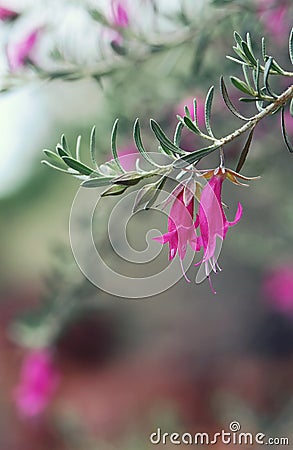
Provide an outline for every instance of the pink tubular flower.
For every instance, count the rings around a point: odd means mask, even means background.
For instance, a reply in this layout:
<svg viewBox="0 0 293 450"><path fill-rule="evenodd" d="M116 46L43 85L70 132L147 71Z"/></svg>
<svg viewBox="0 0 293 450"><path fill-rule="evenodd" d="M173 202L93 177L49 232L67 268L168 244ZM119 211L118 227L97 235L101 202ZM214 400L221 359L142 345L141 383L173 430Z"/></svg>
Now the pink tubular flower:
<svg viewBox="0 0 293 450"><path fill-rule="evenodd" d="M284 265L276 268L268 272L265 276L262 287L263 292L265 300L276 310L282 313L287 314L293 317L293 266L288 265Z"/></svg>
<svg viewBox="0 0 293 450"><path fill-rule="evenodd" d="M18 409L23 416L30 417L36 416L43 412L55 391L59 381L59 375L53 363L52 354L50 350L46 349L31 351L26 357L21 368L20 381L14 392L16 404Z"/></svg>
<svg viewBox="0 0 293 450"><path fill-rule="evenodd" d="M184 191L185 189L183 185L179 185L173 192L175 199L170 210L168 221L168 232L161 236L153 238L162 244L169 243L169 260L172 260L175 256L178 250L180 261L182 261L186 254L188 241L193 250L196 251L196 235L193 221L194 209L194 194L188 198L184 200Z"/></svg>
<svg viewBox="0 0 293 450"><path fill-rule="evenodd" d="M217 237L222 241L225 239L228 229L238 223L242 215L242 207L239 202L235 217L233 221L228 221L224 213L221 195L223 181L227 178L235 184L244 185L238 181L238 178L245 180L255 179L246 177L223 167L219 167L214 170L202 171L202 176L210 180L203 189L201 194L200 201L199 210L196 218L195 227L199 227L200 234L197 240L197 251L203 249L204 254L202 259L197 265L204 263L206 276L209 277L210 269L215 272L219 267L217 263L216 251Z"/></svg>
<svg viewBox="0 0 293 450"><path fill-rule="evenodd" d="M24 66L27 59L30 55L37 41L39 33L39 29L35 29L27 35L24 39L17 43L10 43L7 48L7 55L9 64L11 71L15 71L19 69Z"/></svg>
<svg viewBox="0 0 293 450"><path fill-rule="evenodd" d="M0 6L0 20L6 21L4 20L10 20L16 18L18 15L18 13L14 11L7 8L3 7Z"/></svg>

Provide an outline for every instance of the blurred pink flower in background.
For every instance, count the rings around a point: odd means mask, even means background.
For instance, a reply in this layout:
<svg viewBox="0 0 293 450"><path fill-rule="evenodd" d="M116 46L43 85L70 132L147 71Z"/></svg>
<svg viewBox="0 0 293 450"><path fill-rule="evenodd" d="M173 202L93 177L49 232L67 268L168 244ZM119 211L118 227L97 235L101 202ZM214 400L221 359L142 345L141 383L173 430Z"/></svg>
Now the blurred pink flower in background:
<svg viewBox="0 0 293 450"><path fill-rule="evenodd" d="M21 41L17 42L10 42L7 47L7 55L9 66L12 71L16 71L24 66L26 62L27 58L29 58L34 47L37 41L40 29L35 29L26 35Z"/></svg>
<svg viewBox="0 0 293 450"><path fill-rule="evenodd" d="M4 20L3 21L7 20L12 19L18 16L18 14L17 12L12 10L5 7L0 6L0 20Z"/></svg>
<svg viewBox="0 0 293 450"><path fill-rule="evenodd" d="M129 26L129 21L128 8L126 0L111 0L111 11L109 21L113 26L119 28L124 29ZM112 38L111 36L111 42L112 46L116 47L120 47L123 41L123 37L119 31L111 31Z"/></svg>
<svg viewBox="0 0 293 450"><path fill-rule="evenodd" d="M135 165L136 161L140 156L134 144L130 144L124 147L123 147L118 150L118 155L120 159L120 162L122 166L126 171L130 171L135 169Z"/></svg>
<svg viewBox="0 0 293 450"><path fill-rule="evenodd" d="M266 301L268 303L276 310L282 313L288 314L293 316L293 265L282 265L271 270L266 273L263 281L262 288L263 294Z"/></svg>
<svg viewBox="0 0 293 450"><path fill-rule="evenodd" d="M192 120L194 121L194 108L193 103L194 97L191 96L186 98L175 107L175 114L180 114L178 115L184 116L185 114L184 107L187 106L190 112ZM204 109L204 100L199 96L200 97L196 97L197 105L197 116L198 124L200 128L204 126L205 122Z"/></svg>
<svg viewBox="0 0 293 450"><path fill-rule="evenodd" d="M258 15L260 19L263 23L268 33L272 35L277 41L281 41L287 35L289 30L288 15L288 6L286 2L281 2L270 0L260 0L257 2L259 7L258 11Z"/></svg>
<svg viewBox="0 0 293 450"><path fill-rule="evenodd" d="M19 411L23 416L30 417L36 416L43 412L53 395L57 387L59 380L59 374L54 364L52 354L49 349L43 349L41 350L30 351L25 358L20 373L20 380L18 385L15 389L14 393L16 405Z"/></svg>
<svg viewBox="0 0 293 450"><path fill-rule="evenodd" d="M127 8L127 2L124 0L112 0L111 3L111 22L117 27L123 28L127 28L129 25L129 18Z"/></svg>

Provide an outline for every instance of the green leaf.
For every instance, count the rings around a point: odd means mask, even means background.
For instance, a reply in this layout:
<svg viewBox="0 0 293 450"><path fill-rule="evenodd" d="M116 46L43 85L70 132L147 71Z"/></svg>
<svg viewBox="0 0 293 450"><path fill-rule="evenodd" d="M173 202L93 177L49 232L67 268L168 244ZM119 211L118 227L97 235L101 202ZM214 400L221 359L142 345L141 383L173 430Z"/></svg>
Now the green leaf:
<svg viewBox="0 0 293 450"><path fill-rule="evenodd" d="M230 76L230 79L233 85L239 90L247 94L252 95L252 93L250 87L244 82L236 77L232 76Z"/></svg>
<svg viewBox="0 0 293 450"><path fill-rule="evenodd" d="M252 140L254 131L254 128L252 128L245 143L244 147L242 151L236 168L236 172L240 172L244 164L248 154Z"/></svg>
<svg viewBox="0 0 293 450"><path fill-rule="evenodd" d="M76 160L80 162L80 146L81 142L81 138L80 134L77 138L76 147Z"/></svg>
<svg viewBox="0 0 293 450"><path fill-rule="evenodd" d="M68 144L66 138L64 134L62 134L61 139L61 145L65 152L69 155L70 155L70 152Z"/></svg>
<svg viewBox="0 0 293 450"><path fill-rule="evenodd" d="M113 185L115 186L111 186L107 189L101 194L101 197L111 196L120 195L123 193L124 193L127 188L127 186L117 185Z"/></svg>
<svg viewBox="0 0 293 450"><path fill-rule="evenodd" d="M240 48L242 47L242 43L244 42L242 38L238 32L236 31L234 31L234 38L236 43L236 45L237 43Z"/></svg>
<svg viewBox="0 0 293 450"><path fill-rule="evenodd" d="M44 154L51 159L56 163L60 165L60 164L64 166L64 164L61 158L54 152L50 150L46 149L43 150Z"/></svg>
<svg viewBox="0 0 293 450"><path fill-rule="evenodd" d="M219 145L211 145L211 146L204 148L201 149L186 155L181 158L173 164L174 168L182 168L199 161L202 158L206 156L214 151L221 146Z"/></svg>
<svg viewBox="0 0 293 450"><path fill-rule="evenodd" d="M245 64L243 61L236 58L232 57L228 55L227 54L226 58L241 65Z"/></svg>
<svg viewBox="0 0 293 450"><path fill-rule="evenodd" d="M277 98L276 94L271 90L268 79L269 79L270 71L272 65L273 59L270 55L265 65L264 72L264 85L266 89L266 92L274 98Z"/></svg>
<svg viewBox="0 0 293 450"><path fill-rule="evenodd" d="M185 116L183 119L184 123L190 130L196 134L200 135L201 133L199 129L197 127L192 121L191 119Z"/></svg>
<svg viewBox="0 0 293 450"><path fill-rule="evenodd" d="M60 144L57 144L56 148L56 152L60 157L61 159L64 156L69 156L69 155Z"/></svg>
<svg viewBox="0 0 293 450"><path fill-rule="evenodd" d="M260 84L260 64L258 59L257 61L257 66L255 70L253 70L253 77L255 85L255 88L259 97L261 95Z"/></svg>
<svg viewBox="0 0 293 450"><path fill-rule="evenodd" d="M213 98L214 90L214 86L211 86L211 87L208 92L207 95L205 103L205 122L208 133L211 137L214 137L211 127L210 123L211 115L211 110Z"/></svg>
<svg viewBox="0 0 293 450"><path fill-rule="evenodd" d="M113 177L98 177L96 178L92 178L85 181L80 185L83 187L89 188L93 188L100 187L110 185L113 179Z"/></svg>
<svg viewBox="0 0 293 450"><path fill-rule="evenodd" d="M157 187L155 183L149 183L151 184L144 185L138 192L136 196L133 208L133 212L137 212L140 208L143 205L149 202L155 194L157 190Z"/></svg>
<svg viewBox="0 0 293 450"><path fill-rule="evenodd" d="M96 158L96 140L95 138L96 128L97 127L93 126L91 131L90 138L90 153L91 159L95 167L99 167L98 166Z"/></svg>
<svg viewBox="0 0 293 450"><path fill-rule="evenodd" d="M75 170L81 174L86 175L91 175L93 171L91 168L82 163L71 157L62 157L63 161L71 168Z"/></svg>
<svg viewBox="0 0 293 450"><path fill-rule="evenodd" d="M141 137L140 130L139 119L137 118L134 125L133 132L133 136L136 146L138 150L145 160L149 162L152 166L157 167L161 167L153 161L148 154L144 148Z"/></svg>
<svg viewBox="0 0 293 450"><path fill-rule="evenodd" d="M174 145L178 147L180 146L181 137L184 126L181 122L178 122L178 123L175 130L174 137Z"/></svg>
<svg viewBox="0 0 293 450"><path fill-rule="evenodd" d="M135 185L141 181L145 176L133 171L131 172L125 173L122 175L114 178L112 181L113 184L117 184L125 186L131 186Z"/></svg>
<svg viewBox="0 0 293 450"><path fill-rule="evenodd" d="M113 156L119 170L120 171L123 173L125 173L125 171L121 165L119 159L117 151L116 141L117 139L118 119L117 118L113 126L111 136L111 148Z"/></svg>
<svg viewBox="0 0 293 450"><path fill-rule="evenodd" d="M228 109L237 117L244 121L249 120L240 114L234 106L228 94L228 93L224 80L223 76L221 76L220 81L220 87L223 99Z"/></svg>
<svg viewBox="0 0 293 450"><path fill-rule="evenodd" d="M282 108L281 117L281 127L283 139L286 146L290 153L293 153L293 147L291 143L288 135L286 130L285 117L284 112L285 114L285 110L286 109Z"/></svg>
<svg viewBox="0 0 293 450"><path fill-rule="evenodd" d="M256 59L252 52L250 50L246 42L243 42L242 45L242 49L244 53L247 58L247 59L251 64L252 66L256 66L257 62L256 63Z"/></svg>
<svg viewBox="0 0 293 450"><path fill-rule="evenodd" d="M293 28L292 28L290 33L289 42L289 54L292 65L293 63Z"/></svg>
<svg viewBox="0 0 293 450"><path fill-rule="evenodd" d="M152 198L149 200L145 206L145 209L147 209L151 208L156 201L166 181L168 177L167 176L163 176L159 181L159 182L156 183L157 187L156 191Z"/></svg>
<svg viewBox="0 0 293 450"><path fill-rule="evenodd" d="M262 37L261 45L262 49L262 56L265 63L266 61L267 55L266 50L266 46L265 39L266 38Z"/></svg>
<svg viewBox="0 0 293 450"><path fill-rule="evenodd" d="M69 174L69 172L68 171L57 166L56 166L48 161L46 160L42 160L41 163L61 172Z"/></svg>
<svg viewBox="0 0 293 450"><path fill-rule="evenodd" d="M186 152L179 147L172 143L172 142L165 134L159 125L155 120L151 119L150 122L150 126L156 137L162 146L166 148L170 151L172 155L185 155Z"/></svg>
<svg viewBox="0 0 293 450"><path fill-rule="evenodd" d="M293 117L293 97L290 102L290 106L289 109L291 117Z"/></svg>

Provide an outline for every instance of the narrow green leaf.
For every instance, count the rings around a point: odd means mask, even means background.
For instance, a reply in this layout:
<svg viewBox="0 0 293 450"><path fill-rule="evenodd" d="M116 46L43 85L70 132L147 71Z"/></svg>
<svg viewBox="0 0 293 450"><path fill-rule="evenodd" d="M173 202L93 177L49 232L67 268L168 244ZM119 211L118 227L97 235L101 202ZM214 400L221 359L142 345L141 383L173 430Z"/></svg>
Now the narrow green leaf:
<svg viewBox="0 0 293 450"><path fill-rule="evenodd" d="M178 122L178 123L175 130L174 137L174 145L178 147L180 146L181 137L184 126L181 122Z"/></svg>
<svg viewBox="0 0 293 450"><path fill-rule="evenodd" d="M255 88L259 97L261 95L260 86L260 63L258 59L257 61L257 66L255 70L253 70L253 77L255 85Z"/></svg>
<svg viewBox="0 0 293 450"><path fill-rule="evenodd" d="M182 168L199 161L202 158L206 156L214 151L221 146L219 145L211 145L211 146L204 148L201 149L186 155L181 158L174 163L174 168Z"/></svg>
<svg viewBox="0 0 293 450"><path fill-rule="evenodd" d="M271 90L269 83L269 78L271 66L272 66L273 58L270 56L267 61L265 65L264 72L264 85L268 94L275 98L277 98L276 94Z"/></svg>
<svg viewBox="0 0 293 450"><path fill-rule="evenodd" d="M293 28L292 28L290 33L289 42L289 54L292 65L293 63Z"/></svg>
<svg viewBox="0 0 293 450"><path fill-rule="evenodd" d="M254 127L250 132L246 141L244 147L242 151L236 168L236 172L240 172L244 164L248 154L252 140L254 131Z"/></svg>
<svg viewBox="0 0 293 450"><path fill-rule="evenodd" d="M191 114L189 110L188 106L186 106L184 108L185 114L191 121L192 119Z"/></svg>
<svg viewBox="0 0 293 450"><path fill-rule="evenodd" d="M125 186L119 185L113 185L115 186L111 186L104 191L101 195L101 197L112 196L120 195L125 192L125 190L129 187Z"/></svg>
<svg viewBox="0 0 293 450"><path fill-rule="evenodd" d="M73 158L69 157L62 157L63 161L71 168L84 175L91 175L93 171L91 168Z"/></svg>
<svg viewBox="0 0 293 450"><path fill-rule="evenodd" d="M194 123L198 129L197 109L197 101L195 97L193 100L193 109Z"/></svg>
<svg viewBox="0 0 293 450"><path fill-rule="evenodd" d="M291 117L293 117L293 97L290 102L290 106L289 109Z"/></svg>
<svg viewBox="0 0 293 450"><path fill-rule="evenodd" d="M230 98L224 81L224 77L222 75L220 78L220 87L223 99L228 109L237 117L244 121L249 120L240 114L234 106Z"/></svg>
<svg viewBox="0 0 293 450"><path fill-rule="evenodd" d="M48 161L46 160L42 160L41 163L61 172L69 174L69 172L68 171L57 166L56 166Z"/></svg>
<svg viewBox="0 0 293 450"><path fill-rule="evenodd" d="M234 31L234 38L237 45L238 43L238 45L241 49L243 41L243 40L239 33L236 31Z"/></svg>
<svg viewBox="0 0 293 450"><path fill-rule="evenodd" d="M245 64L243 61L236 58L232 57L228 55L227 54L226 58L241 65Z"/></svg>
<svg viewBox="0 0 293 450"><path fill-rule="evenodd" d="M91 131L90 138L90 153L91 159L95 167L99 167L98 166L96 158L96 137L95 139L96 128L97 127L93 126Z"/></svg>
<svg viewBox="0 0 293 450"><path fill-rule="evenodd" d="M61 159L64 156L69 156L69 155L60 144L57 144L56 148L56 152L60 157Z"/></svg>
<svg viewBox="0 0 293 450"><path fill-rule="evenodd" d="M208 92L207 95L205 103L205 110L204 108L205 114L205 121L206 127L208 134L212 137L214 137L211 127L210 123L211 115L211 110L213 98L214 90L214 86L211 86L211 87Z"/></svg>
<svg viewBox="0 0 293 450"><path fill-rule="evenodd" d="M233 85L239 90L247 94L252 95L252 94L251 90L247 84L238 78L233 76L230 76L230 79Z"/></svg>
<svg viewBox="0 0 293 450"><path fill-rule="evenodd" d="M163 176L159 181L159 182L156 183L157 187L156 191L152 198L149 200L145 206L145 209L147 209L151 208L156 201L168 177L167 176Z"/></svg>
<svg viewBox="0 0 293 450"><path fill-rule="evenodd" d="M151 119L150 124L151 128L161 145L168 149L172 154L173 155L184 155L187 153L179 147L172 143L172 142L165 134L159 125L155 120Z"/></svg>
<svg viewBox="0 0 293 450"><path fill-rule="evenodd" d="M155 194L157 189L157 187L155 183L151 183L151 184L144 185L138 192L136 196L133 208L133 212L137 212L140 208L142 206L150 201Z"/></svg>
<svg viewBox="0 0 293 450"><path fill-rule="evenodd" d="M183 119L184 123L188 129L195 133L195 134L200 135L201 133L199 129L197 127L192 121L191 119L185 116Z"/></svg>
<svg viewBox="0 0 293 450"><path fill-rule="evenodd" d="M93 188L100 187L110 185L113 179L112 177L99 177L97 178L92 178L85 181L80 185L83 187L89 188Z"/></svg>
<svg viewBox="0 0 293 450"><path fill-rule="evenodd" d="M262 37L261 45L262 49L262 53L263 61L266 62L267 55L266 50L266 46L265 39L266 38Z"/></svg>
<svg viewBox="0 0 293 450"><path fill-rule="evenodd" d="M81 140L81 136L79 135L77 139L76 146L76 160L80 162L80 148Z"/></svg>
<svg viewBox="0 0 293 450"><path fill-rule="evenodd" d="M65 152L69 155L71 154L69 148L66 138L64 134L62 134L61 139L61 145Z"/></svg>
<svg viewBox="0 0 293 450"><path fill-rule="evenodd" d="M117 165L117 166L122 173L125 173L125 171L121 165L119 159L117 151L116 141L117 139L118 119L117 118L113 126L111 136L111 148L114 159Z"/></svg>
<svg viewBox="0 0 293 450"><path fill-rule="evenodd" d="M58 164L64 165L62 158L61 158L54 152L50 150L46 149L43 150L43 151L47 157L49 157L53 161Z"/></svg>
<svg viewBox="0 0 293 450"><path fill-rule="evenodd" d="M112 181L113 184L117 184L125 186L131 186L135 185L141 181L144 177L144 176L139 173L133 171L131 172L125 173L122 175L114 178Z"/></svg>
<svg viewBox="0 0 293 450"><path fill-rule="evenodd" d="M283 106L281 114L281 127L283 139L286 146L290 153L293 153L293 147L291 143L288 135L286 130L285 117L285 110Z"/></svg>
<svg viewBox="0 0 293 450"><path fill-rule="evenodd" d="M242 48L244 53L248 60L251 64L252 66L256 66L257 62L256 63L256 59L252 52L250 50L246 42L243 42L242 44Z"/></svg>
<svg viewBox="0 0 293 450"><path fill-rule="evenodd" d="M136 146L138 150L145 160L155 167L161 167L153 161L148 154L145 149L142 142L140 131L139 119L137 118L134 124L133 132L133 136Z"/></svg>

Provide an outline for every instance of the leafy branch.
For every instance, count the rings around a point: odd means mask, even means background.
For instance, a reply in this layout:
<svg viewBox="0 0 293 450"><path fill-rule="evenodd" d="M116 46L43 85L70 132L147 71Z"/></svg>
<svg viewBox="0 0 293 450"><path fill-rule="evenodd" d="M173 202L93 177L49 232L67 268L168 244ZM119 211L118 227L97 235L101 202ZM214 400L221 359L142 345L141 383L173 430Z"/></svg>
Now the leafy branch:
<svg viewBox="0 0 293 450"><path fill-rule="evenodd" d="M148 169L141 169L137 163L135 170L126 171L121 163L118 155L116 142L118 121L115 121L112 132L111 145L113 159L101 165L97 164L95 154L95 127L92 131L90 142L90 154L95 167L92 168L80 161L79 152L80 138L78 138L74 157L70 152L66 139L62 136L61 143L57 144L55 152L44 150L48 160L42 161L51 167L74 176L82 180L81 186L88 188L106 186L108 187L102 195L118 195L122 193L128 188L147 178L157 177L157 181L145 186L140 194L139 203L143 197L150 201L150 195L155 196L162 187L167 175L174 169L186 170L187 166L194 166L203 158L220 148L222 153L225 145L233 141L243 134L250 132L240 155L237 170L241 169L248 154L252 140L253 132L257 124L266 117L281 110L281 124L284 141L289 151L293 151L285 126L285 106L291 99L291 114L292 111L293 85L289 86L283 93L277 94L272 91L269 82L270 75L291 76L291 72L283 71L273 57L264 53L265 45L263 38L263 56L266 61L263 67L252 50L251 39L249 33L244 41L239 34L235 32L236 48L240 57L245 80L230 76L231 83L241 92L245 92L248 96L239 100L254 102L258 112L250 117L246 117L237 110L229 96L223 76L220 80L220 86L222 97L229 111L239 119L246 123L224 136L217 138L212 128L212 106L214 94L214 86L210 88L206 96L204 112L205 130L200 129L199 124L196 98L193 104L193 116L187 106L183 117L179 116L173 139L170 139L155 120L150 119L150 127L158 142L158 152L168 157L169 164L159 164L145 148L141 136L139 120L135 121L133 129L133 138L138 151L142 158L148 165ZM187 151L180 147L181 134L184 127L208 142L210 144L194 150ZM293 33L291 32L289 40L290 58L292 59L292 45Z"/></svg>

